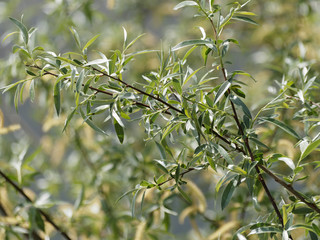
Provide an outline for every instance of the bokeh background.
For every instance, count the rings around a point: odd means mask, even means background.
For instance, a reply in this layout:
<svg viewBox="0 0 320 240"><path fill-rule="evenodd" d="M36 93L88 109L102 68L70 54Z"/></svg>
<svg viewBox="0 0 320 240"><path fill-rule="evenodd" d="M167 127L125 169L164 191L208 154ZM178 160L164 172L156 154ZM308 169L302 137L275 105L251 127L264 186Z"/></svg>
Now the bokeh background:
<svg viewBox="0 0 320 240"><path fill-rule="evenodd" d="M48 81L38 82L40 91L36 90L36 98L32 103L26 94L22 97L17 112L14 106L12 92L0 95L0 168L17 180L19 170L23 177L20 184L45 207L59 219L65 219L65 226L71 234L77 235L81 239L131 239L140 237L137 232L148 225L148 238L161 239L200 239L197 231L208 236L224 222L234 222L224 233L225 240L236 226L237 215L224 216L214 200L214 186L219 178L219 174L214 175L210 172L189 174L187 178L197 183L196 191L207 198L206 215L183 218L181 214L187 206L179 196L171 193L150 193L145 196L146 207L139 211L137 218L132 218L130 212L131 196L125 198L115 205L116 199L144 179L152 179L156 172L152 160L159 158L159 153L152 142L144 142L144 129L139 127L139 121L129 122L126 131L126 139L123 145L119 143L111 127L106 125L109 136L101 136L85 125L81 119L73 120L68 130L62 134L63 123L71 109L66 97L62 115L57 117L53 106L52 85ZM96 50L106 53L122 47L123 26L128 33L129 39L145 34L135 45L133 50L169 48L183 40L201 38L198 26L203 26L209 31L209 26L200 19L193 17L195 10L188 8L174 12L173 8L179 1L168 0L156 1L124 0L11 0L0 2L0 27L1 41L9 33L17 30L8 17L21 18L28 28L37 27L35 44L57 53L74 52L78 51L69 28L73 26L78 31L83 44L96 34L102 34L91 48L92 59L97 55ZM247 8L257 14L254 19L260 26L238 23L233 27L225 30L225 36L238 39L240 46L231 47L228 57L230 70L243 69L252 74L258 83L249 82L246 102L254 112L265 99L276 92L276 84L294 63L302 58L312 63L314 71L319 71L320 41L320 1L316 0L266 1L254 0L249 3ZM26 219L13 217L28 211L23 201L1 178L0 185L0 203L3 208L1 215L0 235L14 225L23 226ZM12 53L12 48L17 40L17 36L11 36L0 44L0 88L25 77L19 56ZM135 61L129 66L125 75L130 82L140 81L143 74L157 68L159 63L157 54L150 53L136 57ZM177 212L177 216L161 216L161 211L151 211L151 207L156 207L155 200L162 199L166 207ZM279 152L293 156L296 151L292 142L283 139L276 147ZM200 52L194 53L192 65L195 69L203 64ZM58 234L51 239L61 239ZM251 222L250 216L243 221ZM208 66L213 63L209 59Z"/></svg>

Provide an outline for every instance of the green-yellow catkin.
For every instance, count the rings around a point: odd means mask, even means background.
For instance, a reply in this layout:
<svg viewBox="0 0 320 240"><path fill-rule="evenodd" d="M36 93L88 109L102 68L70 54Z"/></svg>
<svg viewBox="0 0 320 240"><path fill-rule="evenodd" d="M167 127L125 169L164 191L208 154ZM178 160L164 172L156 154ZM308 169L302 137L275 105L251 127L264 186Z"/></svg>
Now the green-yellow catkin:
<svg viewBox="0 0 320 240"><path fill-rule="evenodd" d="M187 186L189 189L192 197L197 203L198 211L202 213L204 212L207 206L206 199L204 195L200 189L199 189L197 185L192 182L193 181L188 180L187 182Z"/></svg>
<svg viewBox="0 0 320 240"><path fill-rule="evenodd" d="M142 221L138 224L137 229L135 235L135 236L134 240L143 240L143 238L146 226L146 221Z"/></svg>

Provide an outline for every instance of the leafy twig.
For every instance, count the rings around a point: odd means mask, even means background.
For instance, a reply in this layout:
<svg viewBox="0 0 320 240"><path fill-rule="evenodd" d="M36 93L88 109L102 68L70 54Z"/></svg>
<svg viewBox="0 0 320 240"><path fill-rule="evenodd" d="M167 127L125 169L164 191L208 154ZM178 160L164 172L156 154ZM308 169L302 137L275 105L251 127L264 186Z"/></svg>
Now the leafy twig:
<svg viewBox="0 0 320 240"><path fill-rule="evenodd" d="M40 213L45 219L48 222L66 239L68 240L72 240L71 239L65 231L64 231L53 221L51 216L40 209L37 209ZM0 170L0 174L15 190L26 199L29 203L33 203L33 202L26 194L23 190L22 188L21 188L15 183L5 174Z"/></svg>

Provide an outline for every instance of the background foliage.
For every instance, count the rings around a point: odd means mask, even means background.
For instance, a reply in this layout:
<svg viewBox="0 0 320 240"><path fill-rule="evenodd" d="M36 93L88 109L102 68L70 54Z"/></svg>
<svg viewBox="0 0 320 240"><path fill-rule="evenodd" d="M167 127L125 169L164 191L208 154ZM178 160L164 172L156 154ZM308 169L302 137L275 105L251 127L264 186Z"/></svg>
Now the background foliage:
<svg viewBox="0 0 320 240"><path fill-rule="evenodd" d="M228 99L223 95L216 108L213 103L224 80L217 54L209 54L204 68L204 60L208 46L203 45L190 53L186 63L180 62L185 81L190 75L190 82L182 89L177 85L163 86L180 77L176 62L183 58L189 48L182 48L169 54L170 47L179 48L179 43L186 40L204 38L200 26L209 38L214 39L210 23L203 18L194 18L198 8L190 7L174 10L179 1L107 1L48 1L44 2L12 0L8 2L1 2L0 25L3 40L1 48L1 86L6 86L23 79L29 80L17 90L17 85L1 96L0 149L1 156L0 169L32 198L32 205L3 178L0 185L1 237L11 239L45 238L61 239L62 235L51 226L36 209L43 209L73 239L223 239L288 238L290 233L293 239L316 238L319 233L319 213L311 209L280 185L264 174L267 183L286 223L284 228L279 222L271 204L247 159L224 143L229 155L225 156L218 149L207 149L220 142L209 134L210 127L198 127L196 122L215 119L215 128L220 135L226 136L241 146L241 133L234 122ZM255 157L270 170L301 193L309 201L319 204L319 161L317 153L319 142L319 49L317 45L319 38L320 5L318 1L257 1L249 2L243 9L257 15L247 15L260 25L235 22L225 27L220 39L237 39L238 44L226 44L228 52L223 59L229 74L240 69L254 77L256 83L241 72L233 89L247 106L251 113L241 104L237 108L241 117L251 114L254 118L262 107L281 94L278 98L263 110L262 117L252 129L245 125L252 140ZM133 61L125 66L120 78L137 88L148 90L148 78L157 83L152 93L161 95L178 109L190 109L187 118L169 108L171 115L163 113L167 110L154 99L141 99L127 87L123 88L117 84L105 86L97 84L101 89L117 92L117 101L106 101L97 95L91 106L85 105L83 114L95 113L83 119L95 122L94 129L85 123L78 110L62 134L66 121L77 103L77 93L80 102L86 98L80 95L81 82L73 86L74 93L61 85L53 75L46 74L34 81L28 81L41 72L24 64L33 64L24 48L23 30L8 18L12 17L20 21L22 13L24 24L32 35L28 41L30 47L42 46L33 53L39 66L51 65L46 70L62 75L72 70L68 62L49 62L57 59L54 54L73 52L87 56L87 61L101 58L97 50L111 59L116 49L122 51L124 44L124 27L127 34L127 44L141 34L146 33L127 50L127 54L150 49L164 50L136 55ZM210 80L200 92L197 84L202 76L213 69L209 74ZM142 100L156 110L141 109L131 101ZM233 5L217 1L222 7L221 15L226 16ZM71 53L58 56L69 59L82 59ZM98 38L84 51L84 45L99 33ZM77 80L81 79L81 69L78 65ZM190 100L182 106L183 96ZM21 33L8 36L13 30ZM78 33L81 47L76 44ZM204 138L210 139L210 144L204 142ZM164 184L154 187L155 182ZM125 127L123 138L122 121ZM177 74L166 78L166 74ZM37 29L33 34L31 26ZM111 103L116 113L112 113ZM160 108L162 113L155 115ZM107 135L98 132L102 129Z"/></svg>

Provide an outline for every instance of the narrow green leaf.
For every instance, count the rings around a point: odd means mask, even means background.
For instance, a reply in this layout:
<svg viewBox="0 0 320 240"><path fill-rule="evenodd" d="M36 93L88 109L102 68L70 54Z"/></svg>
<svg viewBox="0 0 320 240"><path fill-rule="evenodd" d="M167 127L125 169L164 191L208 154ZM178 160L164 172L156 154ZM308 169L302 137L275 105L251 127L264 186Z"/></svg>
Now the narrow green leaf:
<svg viewBox="0 0 320 240"><path fill-rule="evenodd" d="M114 125L116 133L120 143L122 144L124 140L124 130L122 126L118 123L116 119L114 119Z"/></svg>
<svg viewBox="0 0 320 240"><path fill-rule="evenodd" d="M131 212L133 218L135 215L135 209L136 199L138 195L139 191L140 193L141 188L139 189L137 189L134 195L131 205Z"/></svg>
<svg viewBox="0 0 320 240"><path fill-rule="evenodd" d="M67 127L68 126L70 121L73 117L75 112L76 112L77 108L74 108L68 116L65 122L62 132L64 132Z"/></svg>
<svg viewBox="0 0 320 240"><path fill-rule="evenodd" d="M295 138L300 139L300 137L291 127L280 121L272 118L261 118L264 120L273 124L274 124L286 132L294 137L297 137Z"/></svg>
<svg viewBox="0 0 320 240"><path fill-rule="evenodd" d="M99 34L95 36L88 41L85 45L82 50L83 53L84 51L84 50L94 43L94 41L101 35Z"/></svg>
<svg viewBox="0 0 320 240"><path fill-rule="evenodd" d="M7 34L2 41L2 43L9 37L15 34L18 34L20 32L12 32L8 34Z"/></svg>
<svg viewBox="0 0 320 240"><path fill-rule="evenodd" d="M24 79L22 80L21 80L12 84L11 84L7 86L1 87L0 90L4 89L2 93L4 93L8 91L13 88L19 84L23 83L27 81L28 81L28 79Z"/></svg>
<svg viewBox="0 0 320 240"><path fill-rule="evenodd" d="M295 169L295 166L293 160L289 158L285 157L279 157L278 160L282 161L289 167L293 170Z"/></svg>
<svg viewBox="0 0 320 240"><path fill-rule="evenodd" d="M216 167L214 162L212 158L208 156L206 156L206 158L208 162L212 169L216 171Z"/></svg>
<svg viewBox="0 0 320 240"><path fill-rule="evenodd" d="M181 125L182 123L173 124L175 123L171 124L171 125L167 127L162 136L161 141L163 141L168 135L170 133Z"/></svg>
<svg viewBox="0 0 320 240"><path fill-rule="evenodd" d="M193 46L195 47L190 48L186 53L182 60L183 63L188 57L197 47L198 46Z"/></svg>
<svg viewBox="0 0 320 240"><path fill-rule="evenodd" d="M184 199L189 203L190 203L191 205L192 201L186 192L184 191L183 190L180 186L178 186L178 190L181 194Z"/></svg>
<svg viewBox="0 0 320 240"><path fill-rule="evenodd" d="M247 107L243 102L241 99L234 95L233 94L230 98L231 101L237 105L240 106L245 115L250 119L252 119L252 117L250 111Z"/></svg>
<svg viewBox="0 0 320 240"><path fill-rule="evenodd" d="M112 116L118 123L121 127L124 127L124 125L120 117L115 110L116 109L112 109L112 113L111 111Z"/></svg>
<svg viewBox="0 0 320 240"><path fill-rule="evenodd" d="M180 164L178 164L178 165L175 172L175 180L177 184L178 184L180 177Z"/></svg>
<svg viewBox="0 0 320 240"><path fill-rule="evenodd" d="M249 77L256 82L256 81L252 75L244 71L241 70L237 70L232 72L232 77L233 77L237 75L243 75Z"/></svg>
<svg viewBox="0 0 320 240"><path fill-rule="evenodd" d="M124 50L125 51L131 47L137 40L141 38L144 34L142 34L140 35L133 40L128 44ZM140 52L143 53L144 51L148 52L148 50L145 50ZM131 53L134 55L139 54L137 53ZM151 50L149 51L153 51L155 50Z"/></svg>
<svg viewBox="0 0 320 240"><path fill-rule="evenodd" d="M297 224L290 226L287 230L287 231L291 231L295 229L302 228L309 231L313 231L313 228L311 226L304 224Z"/></svg>
<svg viewBox="0 0 320 240"><path fill-rule="evenodd" d="M222 97L227 90L228 90L231 85L231 82L229 81L225 81L220 87L218 90L218 91L215 97L214 102L213 104L215 105Z"/></svg>
<svg viewBox="0 0 320 240"><path fill-rule="evenodd" d="M282 229L278 227L274 227L270 226L271 227L260 227L252 230L248 235L248 236L254 234L272 233L282 233Z"/></svg>
<svg viewBox="0 0 320 240"><path fill-rule="evenodd" d="M269 147L260 141L256 138L252 137L249 137L250 141L252 141L258 145L265 148L266 149L271 149Z"/></svg>
<svg viewBox="0 0 320 240"><path fill-rule="evenodd" d="M173 10L177 10L184 7L189 6L199 6L197 5L199 4L194 1L184 1L182 2L181 2L174 7Z"/></svg>
<svg viewBox="0 0 320 240"><path fill-rule="evenodd" d="M76 92L77 92L79 93L82 86L82 84L84 80L84 68L80 73L78 78L76 82Z"/></svg>
<svg viewBox="0 0 320 240"><path fill-rule="evenodd" d="M127 32L125 28L123 26L122 29L123 27L124 40L122 41L124 41L123 45L123 49L125 49L126 44L127 40Z"/></svg>
<svg viewBox="0 0 320 240"><path fill-rule="evenodd" d="M77 32L74 27L71 27L70 30L74 38L76 43L79 48L80 49L81 49L81 45L80 38Z"/></svg>
<svg viewBox="0 0 320 240"><path fill-rule="evenodd" d="M74 204L74 209L77 210L81 207L84 197L85 192L85 188L83 184L81 185L81 189L76 200Z"/></svg>
<svg viewBox="0 0 320 240"><path fill-rule="evenodd" d="M166 173L169 173L168 169L167 169L165 164L164 161L160 160L153 160L157 163L155 164L156 166L157 167L161 170Z"/></svg>
<svg viewBox="0 0 320 240"><path fill-rule="evenodd" d="M257 25L259 24L250 18L242 16L233 16L232 19L242 21L256 25Z"/></svg>
<svg viewBox="0 0 320 240"><path fill-rule="evenodd" d="M10 17L9 18L21 31L23 39L26 45L27 44L28 44L29 37L28 35L28 31L24 24L18 20L14 18Z"/></svg>
<svg viewBox="0 0 320 240"><path fill-rule="evenodd" d="M54 102L57 114L59 116L60 112L60 108L61 106L60 107L61 102L59 101L61 101L60 96L60 90L61 86L60 81L63 79L58 79L55 84L54 87Z"/></svg>
<svg viewBox="0 0 320 240"><path fill-rule="evenodd" d="M176 91L180 94L182 94L182 88L179 80L174 78L172 81L173 86Z"/></svg>
<svg viewBox="0 0 320 240"><path fill-rule="evenodd" d="M184 81L182 86L186 85L191 78L200 70L204 67L200 67L200 68L192 72Z"/></svg>
<svg viewBox="0 0 320 240"><path fill-rule="evenodd" d="M307 147L302 154L301 153L300 160L301 160L305 158L320 145L320 139L317 140L308 145Z"/></svg>
<svg viewBox="0 0 320 240"><path fill-rule="evenodd" d="M166 159L165 149L161 146L161 143L160 145L157 141L156 144L158 148L160 153L161 159Z"/></svg>
<svg viewBox="0 0 320 240"><path fill-rule="evenodd" d="M35 79L31 80L29 91L30 101L33 102L35 97L35 80L33 80Z"/></svg>
<svg viewBox="0 0 320 240"><path fill-rule="evenodd" d="M208 45L212 47L214 46L214 44L212 40L211 41L209 40L203 40L198 39L194 40L187 40L182 42L178 44L174 47L173 46L172 51L175 51L188 46L201 45Z"/></svg>
<svg viewBox="0 0 320 240"><path fill-rule="evenodd" d="M80 107L80 113L85 122L92 128L96 131L103 134L107 135L107 133L93 123L84 113Z"/></svg>
<svg viewBox="0 0 320 240"><path fill-rule="evenodd" d="M124 197L131 193L135 192L137 189L132 189L128 191L123 194L116 200L115 205Z"/></svg>
<svg viewBox="0 0 320 240"><path fill-rule="evenodd" d="M102 64L110 61L110 60L106 58L104 59L99 59L93 60L83 65L83 66L87 66L96 65Z"/></svg>
<svg viewBox="0 0 320 240"><path fill-rule="evenodd" d="M14 45L12 49L13 53L16 53L18 51L22 54L26 56L24 57L31 58L32 58L30 54L26 48L22 46Z"/></svg>
<svg viewBox="0 0 320 240"><path fill-rule="evenodd" d="M58 56L57 59L61 60L62 61L66 62L72 65L78 66L82 66L82 64L78 64L78 63L70 59Z"/></svg>
<svg viewBox="0 0 320 240"><path fill-rule="evenodd" d="M236 14L247 15L252 16L256 16L256 14L252 12L244 11L237 11Z"/></svg>
<svg viewBox="0 0 320 240"><path fill-rule="evenodd" d="M236 181L230 181L224 190L222 196L221 202L221 206L222 210L228 205L230 201L234 191L236 183Z"/></svg>
<svg viewBox="0 0 320 240"><path fill-rule="evenodd" d="M225 149L221 146L215 143L212 143L213 146L226 161L230 164L234 164L234 163Z"/></svg>

